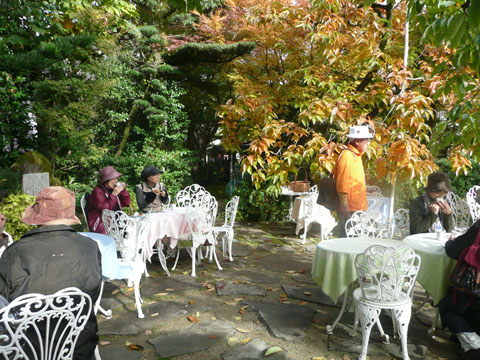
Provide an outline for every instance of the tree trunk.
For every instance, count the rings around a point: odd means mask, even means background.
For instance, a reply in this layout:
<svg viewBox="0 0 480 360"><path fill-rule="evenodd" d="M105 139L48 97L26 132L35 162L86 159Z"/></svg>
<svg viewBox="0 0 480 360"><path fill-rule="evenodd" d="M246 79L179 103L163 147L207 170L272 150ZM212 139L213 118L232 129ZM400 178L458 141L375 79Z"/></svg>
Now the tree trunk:
<svg viewBox="0 0 480 360"><path fill-rule="evenodd" d="M133 117L136 112L137 108L137 105L133 105L127 120L127 123L124 130L121 142L120 143L116 153L115 154L114 159L118 159L121 155L127 143L128 138L131 128L133 120Z"/></svg>
<svg viewBox="0 0 480 360"><path fill-rule="evenodd" d="M390 201L389 214L388 219L390 223L392 223L394 214L394 202L395 196L396 180L397 176L395 173L392 178L391 185Z"/></svg>

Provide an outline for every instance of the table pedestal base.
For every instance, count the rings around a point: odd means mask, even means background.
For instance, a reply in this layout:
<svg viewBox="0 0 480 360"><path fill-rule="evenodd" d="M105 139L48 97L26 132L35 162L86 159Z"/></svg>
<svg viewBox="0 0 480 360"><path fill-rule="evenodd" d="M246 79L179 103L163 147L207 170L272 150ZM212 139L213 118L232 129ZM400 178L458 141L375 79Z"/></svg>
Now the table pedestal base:
<svg viewBox="0 0 480 360"><path fill-rule="evenodd" d="M326 334L331 335L333 332L334 328L335 328L342 317L344 313L346 308L348 295L349 291L349 289L348 287L344 294L344 298L342 306L340 311L337 317L333 323L332 325L327 325L326 328Z"/></svg>

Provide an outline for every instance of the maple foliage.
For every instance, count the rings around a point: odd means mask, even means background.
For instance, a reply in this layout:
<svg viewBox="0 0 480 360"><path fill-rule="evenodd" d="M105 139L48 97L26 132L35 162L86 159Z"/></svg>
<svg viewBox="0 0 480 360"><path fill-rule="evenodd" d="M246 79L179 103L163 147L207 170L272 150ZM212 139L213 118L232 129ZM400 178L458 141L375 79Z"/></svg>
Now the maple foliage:
<svg viewBox="0 0 480 360"><path fill-rule="evenodd" d="M233 83L236 96L219 108L224 145L229 151L245 151L242 170L251 174L253 182L258 186L267 180L271 190L278 193L281 185L288 183L301 166L308 166L313 180L331 171L339 153L346 142L346 134L350 125L368 122L377 132L367 152L367 166L375 166L379 177L387 176L394 184L395 178L425 181L426 177L438 168L434 163L434 155L447 151L449 160L457 173L466 171L470 165L465 155L473 150L464 147L457 132L469 126L473 129L476 125L449 116L449 121L440 121L436 115L441 110L451 112L458 104L458 92L444 87L462 72L464 77L473 73L468 66L452 72L453 65L449 60L449 55L455 52L445 44L437 47L423 40L419 27L411 26L407 69L404 63L406 9L403 3L366 6L362 2L342 0L312 1L267 0L260 2L249 0L229 0L222 9L209 16L202 16L195 30L206 39L220 43L229 43L235 41L255 41L257 45L252 53L233 62L228 70L228 77ZM469 82L465 83L463 97L474 101L478 87L471 74ZM463 109L457 118L466 117ZM476 106L471 106L470 115L476 110Z"/></svg>

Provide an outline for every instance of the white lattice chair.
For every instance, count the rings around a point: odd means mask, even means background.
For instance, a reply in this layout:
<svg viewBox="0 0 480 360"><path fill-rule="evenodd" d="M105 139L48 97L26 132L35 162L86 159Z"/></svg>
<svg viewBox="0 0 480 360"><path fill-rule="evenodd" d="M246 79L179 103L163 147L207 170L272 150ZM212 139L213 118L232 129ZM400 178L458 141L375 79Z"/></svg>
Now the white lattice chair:
<svg viewBox="0 0 480 360"><path fill-rule="evenodd" d="M12 244L13 243L13 239L11 235L8 232L4 231L3 230L3 235L6 235L7 237L7 246L5 246L0 247L0 256L2 255L6 248L8 246Z"/></svg>
<svg viewBox="0 0 480 360"><path fill-rule="evenodd" d="M204 187L197 184L193 184L188 186L182 190L177 193L176 198L176 202L177 206L182 207L187 207L194 203L200 201L202 197L206 195L211 195Z"/></svg>
<svg viewBox="0 0 480 360"><path fill-rule="evenodd" d="M134 220L121 211L116 211L104 210L102 214L102 219L105 226L106 233L116 241L117 249L121 255L119 262L131 266L132 270L127 280L128 286L134 288L135 301L137 306L138 318L145 318L141 306L143 302L140 293L140 283L143 272L147 277L149 276L146 267L146 255L145 246L147 231L147 225L150 220L150 214L148 213L137 221Z"/></svg>
<svg viewBox="0 0 480 360"><path fill-rule="evenodd" d="M449 192L447 195L446 200L452 210L454 222L455 230L457 232L463 233L469 228L472 223L469 205L466 200L461 199L459 196L452 192Z"/></svg>
<svg viewBox="0 0 480 360"><path fill-rule="evenodd" d="M312 186L309 190L309 195L313 196L314 197L314 201L315 203L317 202L319 193L317 185Z"/></svg>
<svg viewBox="0 0 480 360"><path fill-rule="evenodd" d="M472 222L476 222L480 217L480 205L477 201L478 191L479 193L480 186L476 185L471 188L468 191L466 195L466 200L468 204Z"/></svg>
<svg viewBox="0 0 480 360"><path fill-rule="evenodd" d="M234 227L236 215L238 207L239 200L239 196L235 196L226 204L225 211L225 223L221 226L213 226L212 230L215 237L215 241L217 244L218 235L223 232L222 241L222 249L223 257L226 257L228 247L228 252L229 260L233 262L232 251L232 245L234 238ZM225 241L227 242L227 246L225 246ZM212 252L209 253L212 254Z"/></svg>
<svg viewBox="0 0 480 360"><path fill-rule="evenodd" d="M392 247L385 247L381 245L372 245L362 253L356 256L355 263L360 287L353 291L354 302L356 306L355 321L352 335L355 335L359 320L362 331L362 349L358 360L366 360L369 339L371 330L374 324L378 325L381 334L388 340L380 324L379 317L381 310L391 310L395 334L398 330L402 347L403 359L408 360L407 339L408 328L411 315L411 308L412 304L411 295L421 261L420 257L410 248L406 246Z"/></svg>
<svg viewBox="0 0 480 360"><path fill-rule="evenodd" d="M366 185L366 188L367 196L376 196L381 197L383 196L380 188L376 185Z"/></svg>
<svg viewBox="0 0 480 360"><path fill-rule="evenodd" d="M378 211L371 211L367 212L359 211L354 213L350 219L346 221L345 228L347 237L355 237L364 236L378 238L391 238L393 227L383 214Z"/></svg>
<svg viewBox="0 0 480 360"><path fill-rule="evenodd" d="M92 309L92 304L89 295L74 287L69 287L50 295L44 295L35 293L23 295L15 299L5 307L0 309L0 325L2 329L0 333L0 353L4 359L40 359L44 360L73 359L74 348L79 335L85 327Z"/></svg>
<svg viewBox="0 0 480 360"><path fill-rule="evenodd" d="M217 257L215 249L216 243L215 237L212 230L215 220L218 208L218 204L215 198L210 195L206 195L198 202L191 203L191 206L187 207L187 220L189 229L189 233L182 239L178 239L177 246L177 256L172 270L175 270L179 259L180 249L186 248L192 259L192 271L191 276L196 276L196 272L195 267L196 263L202 259L201 247L204 246L211 247L210 251L211 251L219 270L222 270Z"/></svg>
<svg viewBox="0 0 480 360"><path fill-rule="evenodd" d="M409 210L402 208L398 208L394 215L394 227L393 238L397 240L401 240L410 234L410 227Z"/></svg>
<svg viewBox="0 0 480 360"><path fill-rule="evenodd" d="M366 213L363 211L357 211L352 214L352 216L346 221L345 226L345 232L347 237L359 237L363 235L364 231L364 225L366 218Z"/></svg>
<svg viewBox="0 0 480 360"><path fill-rule="evenodd" d="M330 234L337 224L337 223L329 210L324 206L317 204L318 192L313 191L304 196L302 200L302 206L303 208L301 212L303 216L297 220L296 231L297 236L302 228L304 229L302 240L303 245L306 241L307 233L313 223L318 223L321 228L321 240L323 240Z"/></svg>

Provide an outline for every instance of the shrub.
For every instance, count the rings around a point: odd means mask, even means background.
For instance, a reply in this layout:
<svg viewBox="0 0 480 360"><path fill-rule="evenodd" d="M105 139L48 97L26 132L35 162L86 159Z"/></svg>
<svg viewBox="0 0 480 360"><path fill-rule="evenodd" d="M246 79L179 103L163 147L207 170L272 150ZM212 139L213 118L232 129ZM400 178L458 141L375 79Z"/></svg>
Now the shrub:
<svg viewBox="0 0 480 360"><path fill-rule="evenodd" d="M11 193L10 195L3 199L0 208L0 213L5 214L6 220L5 231L11 234L13 239L17 240L26 232L34 227L30 225L23 223L21 219L23 211L29 206L35 203L36 197L25 194L19 194Z"/></svg>

